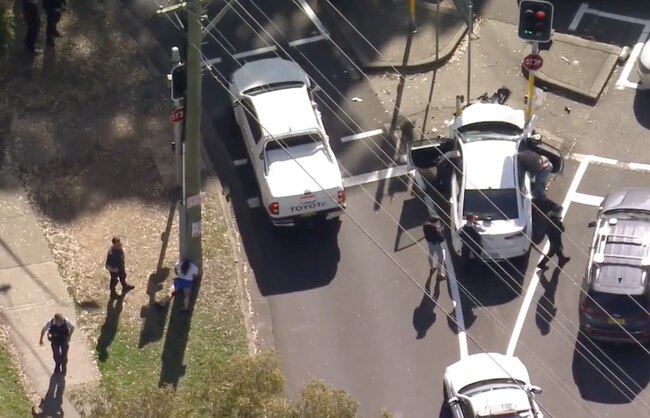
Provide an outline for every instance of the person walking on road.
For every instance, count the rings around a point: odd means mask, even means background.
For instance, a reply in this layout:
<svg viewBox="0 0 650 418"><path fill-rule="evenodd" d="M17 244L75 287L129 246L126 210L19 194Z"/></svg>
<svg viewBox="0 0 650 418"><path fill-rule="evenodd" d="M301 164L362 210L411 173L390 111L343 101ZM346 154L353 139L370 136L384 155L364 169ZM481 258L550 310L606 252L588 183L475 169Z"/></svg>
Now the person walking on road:
<svg viewBox="0 0 650 418"><path fill-rule="evenodd" d="M24 41L24 44L27 51L32 54L36 53L35 45L40 31L40 15L38 6L36 0L23 0L22 5L23 18L26 26L26 33Z"/></svg>
<svg viewBox="0 0 650 418"><path fill-rule="evenodd" d="M176 276L165 301L158 302L160 306L164 306L175 296L178 291L182 292L184 297L183 302L183 308L180 310L184 312L189 312L189 306L191 293L194 279L198 276L199 272L198 266L190 261L191 260L186 259L181 262L177 263L174 269Z"/></svg>
<svg viewBox="0 0 650 418"><path fill-rule="evenodd" d="M55 45L54 41L56 37L60 37L61 35L57 28L57 25L61 18L62 12L67 2L66 0L43 0L43 7L46 17L46 42L48 46L53 47Z"/></svg>
<svg viewBox="0 0 650 418"><path fill-rule="evenodd" d="M46 323L42 329L40 334L39 345L43 345L43 336L47 333L48 339L51 343L55 365L55 372L66 373L68 360L67 356L70 341L75 328L73 324L60 313L56 313L53 318Z"/></svg>
<svg viewBox="0 0 650 418"><path fill-rule="evenodd" d="M571 259L563 253L562 234L565 230L565 228L561 218L561 212L556 210L548 212L547 216L545 232L548 238L550 246L548 253L544 255L543 260L539 263L537 267L542 270L547 270L547 264L551 257L558 255L558 266L562 267Z"/></svg>
<svg viewBox="0 0 650 418"><path fill-rule="evenodd" d="M127 275L125 271L125 256L120 238L118 237L112 237L112 244L108 250L105 267L110 273L110 298L119 298L120 296L116 291L116 287L118 279L122 287L122 292L123 294L135 288L134 286L127 284L126 279Z"/></svg>
<svg viewBox="0 0 650 418"><path fill-rule="evenodd" d="M539 199L545 198L546 183L553 169L553 165L547 157L530 150L523 150L518 153L518 160L523 167L534 179L534 184L532 192L533 197Z"/></svg>
<svg viewBox="0 0 650 418"><path fill-rule="evenodd" d="M428 246L428 258L430 269L430 276L432 276L436 270L440 278L445 278L447 274L443 274L445 262L445 253L442 245L445 239L444 234L444 230L439 217L435 215L430 217L430 219L423 224L423 233Z"/></svg>

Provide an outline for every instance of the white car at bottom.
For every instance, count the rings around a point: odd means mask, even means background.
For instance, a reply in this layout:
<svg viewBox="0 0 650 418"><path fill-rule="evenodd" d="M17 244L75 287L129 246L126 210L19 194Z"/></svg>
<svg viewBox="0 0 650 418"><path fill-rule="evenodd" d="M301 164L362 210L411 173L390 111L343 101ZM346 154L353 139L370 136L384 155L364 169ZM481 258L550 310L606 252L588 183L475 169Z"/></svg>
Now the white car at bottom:
<svg viewBox="0 0 650 418"><path fill-rule="evenodd" d="M452 413L455 418L543 418L543 414L535 400L535 395L541 394L541 388L531 385L529 374L525 366L519 358L496 353L481 353L468 356L446 368L444 376L444 388L446 401Z"/></svg>
<svg viewBox="0 0 650 418"><path fill-rule="evenodd" d="M231 94L234 116L244 139L246 149L260 189L262 203L272 223L277 226L293 226L299 223L317 218L330 219L338 218L345 206L345 193L339 164L332 150L315 101L309 77L296 63L278 58L270 58L247 63L233 73L229 89Z"/></svg>
<svg viewBox="0 0 650 418"><path fill-rule="evenodd" d="M467 214L477 215L480 228L482 253L475 255L488 262L527 256L531 247L532 225L532 189L531 178L518 162L518 152L527 149L543 154L553 163L553 173L563 170L563 157L561 152L548 144L542 143L540 137L533 134L534 122L526 126L523 111L498 103L477 102L467 106L454 118L450 128L450 137L436 140L419 141L411 145L409 153L410 164L425 171L445 157L454 168L449 173L447 180L450 206L451 242L453 250L460 256L463 244L459 234L465 225Z"/></svg>

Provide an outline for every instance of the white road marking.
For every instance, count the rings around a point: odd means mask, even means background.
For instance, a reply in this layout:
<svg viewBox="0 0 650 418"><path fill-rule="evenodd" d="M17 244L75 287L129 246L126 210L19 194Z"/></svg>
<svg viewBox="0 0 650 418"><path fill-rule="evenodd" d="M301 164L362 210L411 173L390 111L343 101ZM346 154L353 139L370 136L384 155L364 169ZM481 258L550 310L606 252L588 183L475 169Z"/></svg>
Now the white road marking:
<svg viewBox="0 0 650 418"><path fill-rule="evenodd" d="M627 88L638 89L638 83L630 82L629 77L639 57L644 44L648 36L648 29L650 26L645 26L645 29L642 33L637 43L633 48L617 81L615 85L615 89L621 90L627 87Z"/></svg>
<svg viewBox="0 0 650 418"><path fill-rule="evenodd" d="M270 52L276 51L277 47L274 45L268 45L270 46L263 47L256 49L239 53L234 54L232 55L234 59L239 59Z"/></svg>
<svg viewBox="0 0 650 418"><path fill-rule="evenodd" d="M350 177L343 178L343 183L344 187L352 187L378 181L406 175L409 174L408 165L401 165L403 166L398 166L363 174Z"/></svg>
<svg viewBox="0 0 650 418"><path fill-rule="evenodd" d="M577 161L582 161L588 158L591 164L606 166L610 166L622 169L638 172L646 173L650 173L650 164L643 163L627 162L622 162L614 159L592 155L581 154L579 153L574 153L569 157Z"/></svg>
<svg viewBox="0 0 650 418"><path fill-rule="evenodd" d="M456 274L447 243L443 242L443 249L446 255L445 260L445 267L449 283L454 311L454 315L456 323L459 345L460 357L462 359L468 356L468 347L464 321L463 311L459 291Z"/></svg>
<svg viewBox="0 0 650 418"><path fill-rule="evenodd" d="M604 197L576 192L572 199L572 202L577 203L583 204L585 205L598 207L602 201Z"/></svg>
<svg viewBox="0 0 650 418"><path fill-rule="evenodd" d="M513 356L522 328L533 298L534 294L539 283L539 269L536 268L528 287L515 324L507 350L507 355ZM577 171L572 181L569 189L562 204L563 210L561 216L565 217L569 207L577 192L577 188L585 173L591 160L587 157L581 161ZM548 240L546 240L543 250L544 254L548 252L549 246ZM538 263L543 259L543 254L540 255Z"/></svg>
<svg viewBox="0 0 650 418"><path fill-rule="evenodd" d="M356 134L343 137L342 136L340 140L344 143L347 142L354 140L367 138L380 135L384 133L385 132L381 129L377 129L369 131L363 132Z"/></svg>
<svg viewBox="0 0 650 418"><path fill-rule="evenodd" d="M582 3L580 7L578 9L569 27L570 32L571 31L575 31L577 28L585 13L589 7L588 3Z"/></svg>
<svg viewBox="0 0 650 418"><path fill-rule="evenodd" d="M302 8L306 14L318 29L322 35L328 35L328 32L314 11L309 5L306 0L298 0Z"/></svg>
<svg viewBox="0 0 650 418"><path fill-rule="evenodd" d="M256 208L260 206L260 201L259 197L252 197L254 198L249 198L247 201L249 208Z"/></svg>
<svg viewBox="0 0 650 418"><path fill-rule="evenodd" d="M217 58L207 59L209 60L204 60L204 65L209 66L223 62L222 61L222 59L218 57Z"/></svg>
<svg viewBox="0 0 650 418"><path fill-rule="evenodd" d="M601 17L610 19L623 21L629 23L642 25L646 25L649 20L614 13L602 11L597 9L589 8L587 5L585 12L596 15Z"/></svg>
<svg viewBox="0 0 650 418"><path fill-rule="evenodd" d="M324 34L319 34L321 35L318 35L293 41L289 42L289 46L294 47L295 47L307 44L324 40L328 40L330 39L328 35Z"/></svg>
<svg viewBox="0 0 650 418"><path fill-rule="evenodd" d="M247 164L248 163L248 159L247 158L243 158L243 159L234 160L233 162L234 166L242 166Z"/></svg>

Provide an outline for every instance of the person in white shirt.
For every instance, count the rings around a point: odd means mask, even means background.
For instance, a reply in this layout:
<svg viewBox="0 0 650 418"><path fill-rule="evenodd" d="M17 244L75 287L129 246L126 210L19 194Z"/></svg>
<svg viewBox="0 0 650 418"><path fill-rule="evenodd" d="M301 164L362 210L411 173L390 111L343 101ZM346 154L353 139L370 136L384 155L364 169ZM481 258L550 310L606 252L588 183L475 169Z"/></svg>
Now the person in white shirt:
<svg viewBox="0 0 650 418"><path fill-rule="evenodd" d="M182 311L187 312L189 311L189 305L193 282L194 278L199 275L199 270L197 266L189 260L187 258L181 262L177 263L174 269L176 276L165 300L158 303L163 306L170 302L177 292L181 291L184 295Z"/></svg>

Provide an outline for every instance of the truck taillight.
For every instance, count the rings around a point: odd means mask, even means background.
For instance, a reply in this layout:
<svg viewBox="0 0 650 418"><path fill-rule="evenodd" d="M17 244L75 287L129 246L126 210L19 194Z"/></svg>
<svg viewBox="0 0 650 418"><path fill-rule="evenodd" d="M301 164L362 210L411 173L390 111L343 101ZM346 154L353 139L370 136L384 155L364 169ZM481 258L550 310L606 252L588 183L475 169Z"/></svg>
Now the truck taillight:
<svg viewBox="0 0 650 418"><path fill-rule="evenodd" d="M268 206L268 207L270 214L274 215L278 215L279 213L279 203L277 202L271 202Z"/></svg>
<svg viewBox="0 0 650 418"><path fill-rule="evenodd" d="M345 191L343 190L339 190L337 195L338 201L338 203L342 204L345 203L346 198Z"/></svg>

